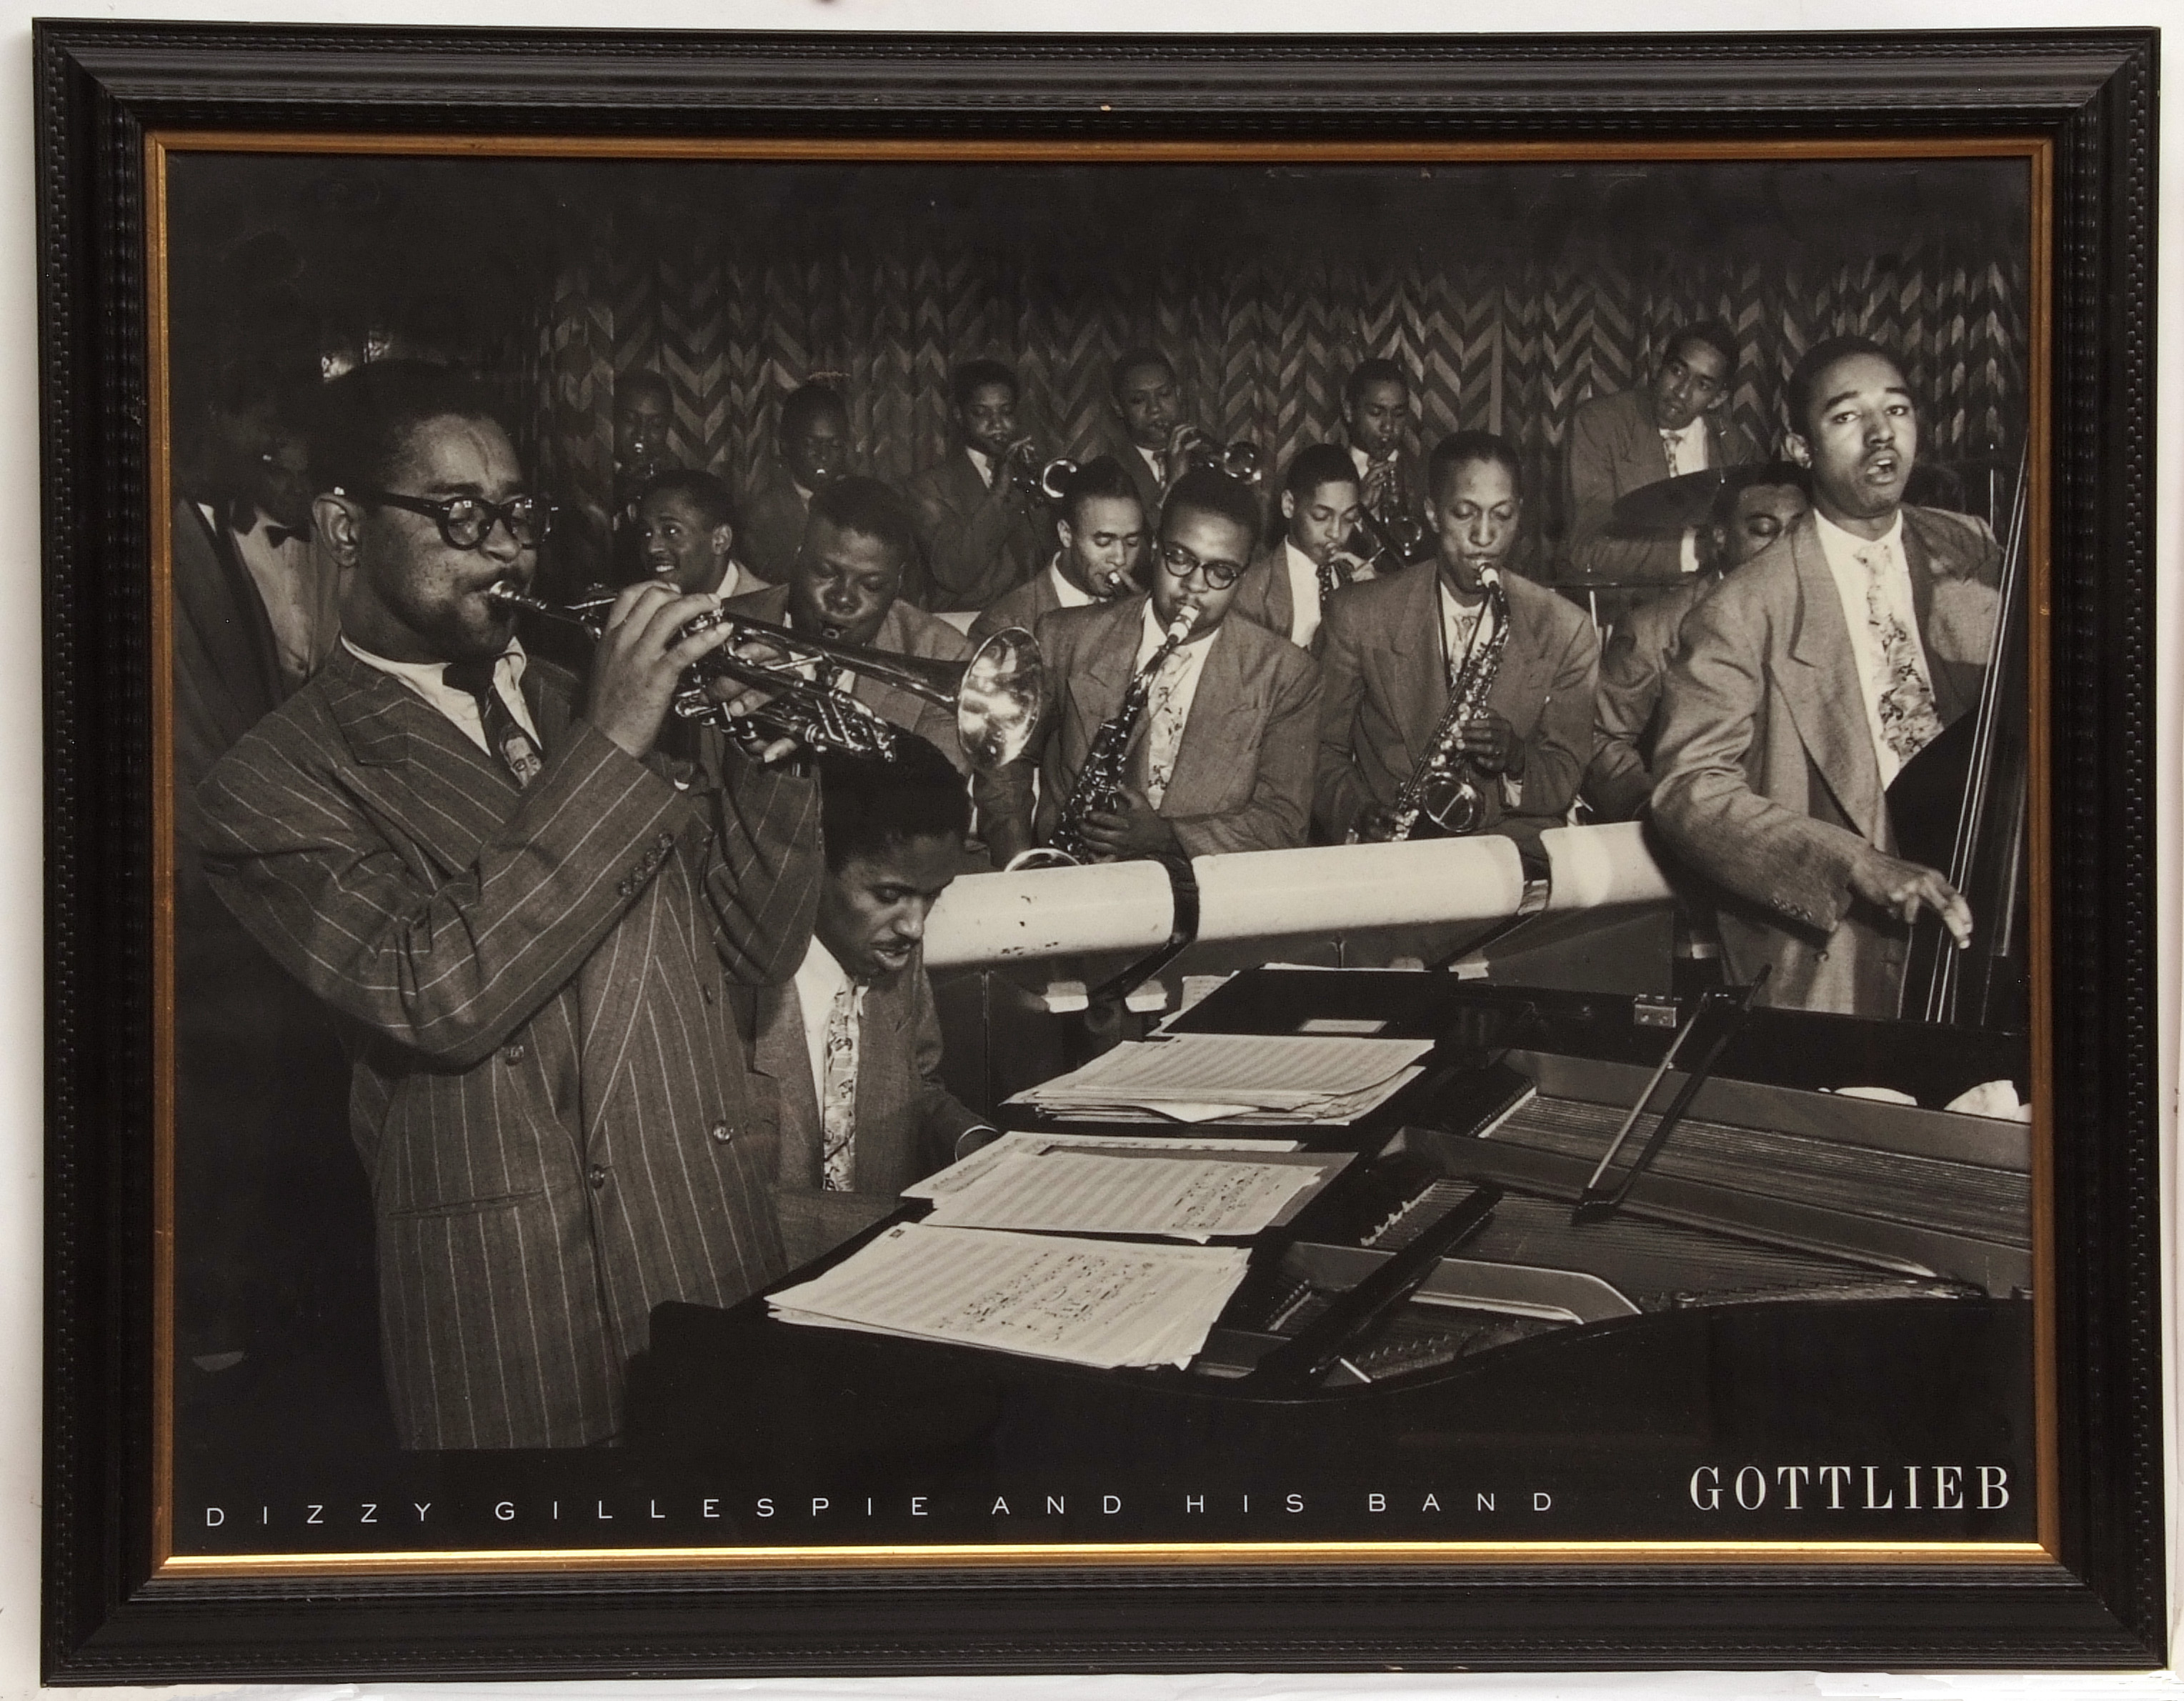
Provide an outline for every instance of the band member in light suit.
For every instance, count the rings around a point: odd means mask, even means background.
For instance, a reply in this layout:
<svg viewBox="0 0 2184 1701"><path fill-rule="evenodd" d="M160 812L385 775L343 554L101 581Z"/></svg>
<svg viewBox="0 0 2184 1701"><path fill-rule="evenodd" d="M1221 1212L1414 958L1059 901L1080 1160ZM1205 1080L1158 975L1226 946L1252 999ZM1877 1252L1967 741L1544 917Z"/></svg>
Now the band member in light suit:
<svg viewBox="0 0 2184 1701"><path fill-rule="evenodd" d="M1260 524L1258 502L1248 487L1215 470L1186 473L1171 489L1161 523L1150 593L1046 615L1037 631L1050 689L1037 814L1038 843L1049 844L1100 728L1123 704L1132 681L1153 660L1180 614L1190 613L1185 638L1150 678L1145 711L1128 745L1120 806L1091 812L1084 832L1095 859L1283 848L1302 844L1309 813L1318 670L1306 654L1258 625L1229 616ZM1020 813L989 832L998 856L1012 856L1033 841Z"/></svg>
<svg viewBox="0 0 2184 1701"><path fill-rule="evenodd" d="M1009 368L994 360L978 360L963 365L952 377L953 413L957 441L939 463L917 474L905 487L932 590L929 606L935 611L981 610L1033 577L1040 557L1045 526L1015 476L1033 441L1019 429L1017 381Z"/></svg>
<svg viewBox="0 0 2184 1701"><path fill-rule="evenodd" d="M1522 520L1520 473L1515 450L1498 436L1467 431L1442 441L1428 465L1438 558L1433 572L1415 569L1340 592L1329 600L1317 641L1325 683L1315 810L1317 827L1329 839L1387 838L1401 784L1429 753L1449 701L1449 687L1473 642L1485 642L1483 569L1499 568L1515 543ZM1527 840L1564 819L1591 750L1598 650L1591 622L1570 603L1513 573L1502 573L1509 632L1483 711L1460 731L1460 750L1483 782L1483 830Z"/></svg>
<svg viewBox="0 0 2184 1701"><path fill-rule="evenodd" d="M1803 469L1784 463L1763 463L1731 468L1724 476L1702 539L1704 570L1656 594L1618 621L1602 647L1594 751L1584 783L1584 795L1597 818L1608 822L1635 819L1646 805L1654 784L1649 764L1658 730L1663 677L1676 651L1680 627L1690 610L1727 574L1756 556L1790 528L1808 509Z"/></svg>
<svg viewBox="0 0 2184 1701"><path fill-rule="evenodd" d="M994 1137L991 1125L951 1096L939 1079L942 1035L921 952L926 917L962 867L970 811L961 781L941 754L913 736L901 740L894 760L875 761L828 752L819 757L827 868L809 949L790 982L738 995L754 1002L755 1069L777 1082L783 1125L777 1198L787 1254L793 1267L818 1257L898 1208L900 1191Z"/></svg>
<svg viewBox="0 0 2184 1701"><path fill-rule="evenodd" d="M352 1132L374 1183L385 1366L399 1437L410 1448L559 1447L604 1442L621 1427L624 1368L664 1300L728 1306L783 1271L772 1202L777 1115L722 1007L724 986L786 979L807 943L822 877L816 788L722 743L720 771L678 787L650 754L683 669L730 634L682 635L716 600L646 582L619 594L587 684L526 657L490 586L530 582L547 514L482 395L443 369L381 362L342 379L332 427L314 449L316 525L345 568L342 642L316 676L225 756L202 787L207 875L251 934L333 1011L353 1057Z"/></svg>
<svg viewBox="0 0 2184 1701"><path fill-rule="evenodd" d="M1362 484L1350 455L1338 445L1319 444L1301 450L1290 463L1277 505L1283 535L1260 552L1238 594L1235 611L1308 649L1319 628L1324 600L1346 584L1371 581L1374 569L1350 553L1362 509Z"/></svg>
<svg viewBox="0 0 2184 1701"><path fill-rule="evenodd" d="M1978 700L1999 608L1997 549L1984 521L1903 502L1919 446L1916 410L1900 364L1877 343L1847 336L1819 343L1802 358L1788 385L1791 456L1810 468L1812 510L1772 546L1725 580L1685 618L1680 658L1667 674L1652 814L1674 850L1715 885L1721 940L1730 979L1745 984L1769 964L1768 1002L1888 1018L1896 1016L1910 923L1924 910L1936 913L1959 944L1969 940L1975 917L1942 873L1897 856L1886 790L1906 761Z"/></svg>
<svg viewBox="0 0 2184 1701"><path fill-rule="evenodd" d="M1010 626L1035 632L1039 621L1056 609L1106 601L1144 587L1148 524L1135 485L1122 466L1110 455L1084 463L1067 481L1056 527L1060 546L1043 572L989 605L969 627L973 643Z"/></svg>

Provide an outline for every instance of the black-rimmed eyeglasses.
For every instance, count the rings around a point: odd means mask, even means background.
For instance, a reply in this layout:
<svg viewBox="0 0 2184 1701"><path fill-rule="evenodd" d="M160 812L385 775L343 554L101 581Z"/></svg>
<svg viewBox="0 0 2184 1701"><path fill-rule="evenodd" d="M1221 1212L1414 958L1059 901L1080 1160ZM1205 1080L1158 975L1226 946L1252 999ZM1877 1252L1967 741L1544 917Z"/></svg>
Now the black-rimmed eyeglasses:
<svg viewBox="0 0 2184 1701"><path fill-rule="evenodd" d="M1217 590L1231 587L1245 571L1245 565L1223 560L1202 560L1190 550L1178 544L1162 545L1158 553L1163 569L1177 580L1187 580L1195 572L1202 572L1209 585Z"/></svg>
<svg viewBox="0 0 2184 1701"><path fill-rule="evenodd" d="M496 523L504 527L520 548L532 549L550 532L554 509L551 504L536 495L519 495L500 504L468 496L435 499L382 490L337 488L334 494L423 515L434 520L444 541L452 548L471 551L483 547Z"/></svg>

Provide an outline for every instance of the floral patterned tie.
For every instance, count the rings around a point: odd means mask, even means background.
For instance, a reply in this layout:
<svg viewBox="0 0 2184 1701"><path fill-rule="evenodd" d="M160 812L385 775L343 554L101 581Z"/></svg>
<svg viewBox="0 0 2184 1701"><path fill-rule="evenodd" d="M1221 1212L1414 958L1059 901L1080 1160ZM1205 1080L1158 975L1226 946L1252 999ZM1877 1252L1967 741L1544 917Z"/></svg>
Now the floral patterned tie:
<svg viewBox="0 0 2184 1701"><path fill-rule="evenodd" d="M1146 742L1147 776L1145 793L1148 802L1157 810L1172 780L1184 728L1184 716L1177 689L1188 661L1181 648L1169 655L1155 679Z"/></svg>
<svg viewBox="0 0 2184 1701"><path fill-rule="evenodd" d="M1866 570L1868 615L1881 654L1884 678L1878 705L1882 736L1900 761L1908 761L1942 731L1930 685L1919 666L1917 649L1909 633L1883 594L1883 577L1890 565L1886 550L1876 547L1855 550L1855 557Z"/></svg>
<svg viewBox="0 0 2184 1701"><path fill-rule="evenodd" d="M853 1191L854 1148L858 1040L855 1018L857 987L850 982L837 990L829 1011L824 1049L821 1101L822 1128L823 1186L829 1191Z"/></svg>

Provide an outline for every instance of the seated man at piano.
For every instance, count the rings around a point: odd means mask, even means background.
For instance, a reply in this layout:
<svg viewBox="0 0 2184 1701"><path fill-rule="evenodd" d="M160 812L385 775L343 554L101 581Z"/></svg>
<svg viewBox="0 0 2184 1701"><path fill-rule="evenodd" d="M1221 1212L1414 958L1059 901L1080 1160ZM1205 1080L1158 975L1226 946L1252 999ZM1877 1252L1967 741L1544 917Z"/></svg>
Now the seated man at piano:
<svg viewBox="0 0 2184 1701"><path fill-rule="evenodd" d="M970 626L973 643L1009 627L1035 633L1039 620L1054 610L1106 601L1142 588L1148 521L1135 485L1119 461L1105 455L1085 463L1067 478L1056 527L1059 546L1042 572L989 605Z"/></svg>
<svg viewBox="0 0 2184 1701"><path fill-rule="evenodd" d="M1278 500L1282 536L1261 549L1238 594L1235 611L1290 639L1301 648L1309 648L1319 627L1324 601L1344 585L1373 578L1373 568L1351 549L1362 506L1361 480L1350 455L1337 444L1318 444L1301 450L1291 460Z"/></svg>
<svg viewBox="0 0 2184 1701"><path fill-rule="evenodd" d="M766 587L727 604L732 611L821 638L903 655L961 662L971 655L971 644L954 627L901 600L904 573L916 549L910 515L900 496L876 479L852 474L830 482L812 495L804 538L784 583ZM950 712L894 684L851 670L836 669L835 682L886 720L931 742L966 772L969 767Z"/></svg>
<svg viewBox="0 0 2184 1701"><path fill-rule="evenodd" d="M1331 843L1485 831L1535 843L1540 829L1563 823L1590 752L1599 645L1591 621L1563 598L1502 568L1522 526L1521 471L1514 447L1491 433L1465 431L1442 441L1429 462L1436 563L1343 590L1329 599L1316 642L1325 682L1314 812L1317 828ZM1431 776L1445 772L1461 790L1461 803L1436 821ZM1466 685L1465 700L1451 701L1451 685Z"/></svg>
<svg viewBox="0 0 2184 1701"><path fill-rule="evenodd" d="M1702 571L1641 603L1617 622L1603 644L1596 715L1595 745L1582 789L1596 820L1634 820L1643 811L1654 784L1650 762L1657 733L1663 677L1676 648L1682 623L1692 607L1726 575L1761 553L1805 513L1807 474L1797 466L1778 462L1747 464L1726 471L1701 538Z"/></svg>
<svg viewBox="0 0 2184 1701"><path fill-rule="evenodd" d="M1083 862L1286 848L1303 844L1310 810L1319 670L1308 655L1254 622L1233 618L1233 606L1261 527L1258 499L1249 487L1212 468L1184 474L1170 490L1160 524L1150 591L1046 615L1036 629L1050 694L1035 817L1030 806L1029 755L1001 772L1015 777L1008 806L987 828L998 861L1039 844Z"/></svg>
<svg viewBox="0 0 2184 1701"><path fill-rule="evenodd" d="M1729 976L1746 984L1767 964L1766 1002L1888 1018L1897 1017L1911 923L1925 911L1939 917L1959 947L1970 940L1975 917L1943 873L1899 855L1889 789L1919 751L1978 703L1999 609L1997 548L1985 521L1903 502L1919 446L1917 412L1901 363L1878 343L1841 336L1808 349L1788 382L1789 452L1810 471L1812 509L1778 541L1723 582L1684 622L1680 653L1666 676L1652 812L1673 850L1714 885Z"/></svg>
<svg viewBox="0 0 2184 1701"><path fill-rule="evenodd" d="M1643 487L1738 464L1752 458L1749 444L1723 408L1733 390L1738 352L1731 333L1717 323L1686 326L1671 337L1649 382L1630 390L1595 398L1579 407L1571 422L1565 458L1565 513L1569 562L1579 577L1599 584L1670 583L1699 568L1696 527L1680 525L1630 532L1617 523L1618 502Z"/></svg>
<svg viewBox="0 0 2184 1701"><path fill-rule="evenodd" d="M900 1190L983 1144L994 1130L950 1093L939 1079L942 1035L921 952L927 916L961 868L970 811L963 787L941 753L915 736L903 739L892 761L825 752L817 758L825 868L810 945L789 984L733 990L759 1078L772 1081L779 1096L779 1167L774 1194L789 1266L813 1260L896 1209Z"/></svg>

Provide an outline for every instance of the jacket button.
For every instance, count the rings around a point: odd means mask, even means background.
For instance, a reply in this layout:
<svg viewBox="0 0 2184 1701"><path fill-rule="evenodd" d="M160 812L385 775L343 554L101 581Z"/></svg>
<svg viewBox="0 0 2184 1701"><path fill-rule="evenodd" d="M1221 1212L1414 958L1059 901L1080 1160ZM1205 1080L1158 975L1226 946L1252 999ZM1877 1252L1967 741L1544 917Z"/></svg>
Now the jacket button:
<svg viewBox="0 0 2184 1701"><path fill-rule="evenodd" d="M727 1122L722 1121L713 1124L709 1131L711 1139L718 1144L727 1145L733 1140L733 1131Z"/></svg>
<svg viewBox="0 0 2184 1701"><path fill-rule="evenodd" d="M524 1060L526 1054L526 1048L521 1041L510 1043L504 1049L502 1054L504 1061L510 1068L519 1064Z"/></svg>
<svg viewBox="0 0 2184 1701"><path fill-rule="evenodd" d="M590 1185L596 1190L604 1188L609 1176L609 1171L605 1166L595 1163L590 1166L587 1173L587 1179Z"/></svg>

